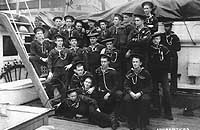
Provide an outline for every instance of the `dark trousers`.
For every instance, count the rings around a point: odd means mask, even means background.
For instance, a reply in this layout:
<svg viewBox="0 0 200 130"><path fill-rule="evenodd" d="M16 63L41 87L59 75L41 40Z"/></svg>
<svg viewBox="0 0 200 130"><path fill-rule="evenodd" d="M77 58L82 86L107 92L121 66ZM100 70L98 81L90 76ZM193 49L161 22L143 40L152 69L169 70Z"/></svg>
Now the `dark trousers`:
<svg viewBox="0 0 200 130"><path fill-rule="evenodd" d="M178 56L176 57L170 57L170 75L171 79L170 90L172 93L175 93L177 89L177 81L178 75L177 77L178 65Z"/></svg>
<svg viewBox="0 0 200 130"><path fill-rule="evenodd" d="M98 96L97 100L99 107L101 111L108 114L115 113L118 111L120 103L122 98L123 92L119 90L117 90L117 91L111 94L107 100L104 99L104 95L105 96L107 92L104 92L98 91Z"/></svg>
<svg viewBox="0 0 200 130"><path fill-rule="evenodd" d="M144 95L138 99L136 100L133 99L130 95L131 94L126 94L124 97L122 104L123 104L123 108L124 112L123 111L124 116L128 119L128 124L130 128L137 128L135 127L145 128L149 123L149 119L150 97L148 95Z"/></svg>
<svg viewBox="0 0 200 130"><path fill-rule="evenodd" d="M57 67L59 68L54 68L53 76L51 80L50 81L46 81L45 85L46 87L46 91L50 99L54 97L54 91L56 87L61 95L61 99L64 99L66 96L67 85L65 83L67 79L68 75L68 72L64 70L64 67Z"/></svg>
<svg viewBox="0 0 200 130"><path fill-rule="evenodd" d="M89 105L85 103L81 102L78 108L72 108L74 107L66 108L64 104L61 104L56 111L56 114L62 116L63 116L67 118L72 118L76 116L76 114L79 114L84 116L88 118L90 122L94 124L104 128L105 127L110 127L111 125L111 119L109 115L102 112L100 112L96 111L96 109L93 105Z"/></svg>
<svg viewBox="0 0 200 130"><path fill-rule="evenodd" d="M120 76L123 84L124 78L129 68L128 67L128 63L129 59L125 58L126 52L129 50L125 47L121 47L120 50L120 58L119 56L120 60L120 64L121 62L120 67L120 71L119 71L121 76Z"/></svg>
<svg viewBox="0 0 200 130"><path fill-rule="evenodd" d="M164 72L156 70L157 71L155 71L151 73L152 75L153 88L152 95L152 100L154 107L161 111L161 105L163 106L165 114L167 115L171 115L172 114L171 111L170 90L170 88L168 78L168 72L166 71ZM160 82L160 86L162 89L162 93L160 93L159 88L159 84Z"/></svg>
<svg viewBox="0 0 200 130"><path fill-rule="evenodd" d="M29 59L35 69L35 70L39 77L42 73L41 70L41 66L47 66L47 64L48 63L44 62L37 57L35 56L30 56Z"/></svg>

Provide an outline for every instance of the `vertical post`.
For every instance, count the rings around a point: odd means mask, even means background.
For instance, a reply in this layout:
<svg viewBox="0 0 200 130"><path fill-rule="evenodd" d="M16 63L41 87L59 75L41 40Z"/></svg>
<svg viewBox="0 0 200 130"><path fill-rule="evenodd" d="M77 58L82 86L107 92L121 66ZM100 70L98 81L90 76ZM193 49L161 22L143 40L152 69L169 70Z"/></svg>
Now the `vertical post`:
<svg viewBox="0 0 200 130"><path fill-rule="evenodd" d="M39 11L41 11L41 3L42 5L41 1L42 0L39 0Z"/></svg>
<svg viewBox="0 0 200 130"><path fill-rule="evenodd" d="M68 11L68 4L66 3L69 3L69 0L64 0L65 2L63 10L63 15L65 16L66 15L66 11Z"/></svg>
<svg viewBox="0 0 200 130"><path fill-rule="evenodd" d="M102 10L103 12L105 9L105 0L101 0Z"/></svg>
<svg viewBox="0 0 200 130"><path fill-rule="evenodd" d="M16 3L16 14L19 14L19 0L17 0Z"/></svg>

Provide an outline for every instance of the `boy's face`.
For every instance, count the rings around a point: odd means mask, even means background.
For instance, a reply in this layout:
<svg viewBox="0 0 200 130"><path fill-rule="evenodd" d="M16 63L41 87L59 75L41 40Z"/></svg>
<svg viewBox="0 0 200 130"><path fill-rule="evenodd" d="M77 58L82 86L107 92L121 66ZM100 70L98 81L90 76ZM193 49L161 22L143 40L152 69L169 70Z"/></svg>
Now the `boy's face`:
<svg viewBox="0 0 200 130"><path fill-rule="evenodd" d="M107 26L105 22L100 22L100 28L102 29L106 29L106 25Z"/></svg>
<svg viewBox="0 0 200 130"><path fill-rule="evenodd" d="M71 19L70 20L69 18L65 20L65 24L68 26L72 26L73 23Z"/></svg>
<svg viewBox="0 0 200 130"><path fill-rule="evenodd" d="M76 28L77 30L81 30L82 28L82 24L78 22L76 24Z"/></svg>
<svg viewBox="0 0 200 130"><path fill-rule="evenodd" d="M62 47L63 45L63 38L58 38L60 37L56 38L55 44L56 42L57 47Z"/></svg>
<svg viewBox="0 0 200 130"><path fill-rule="evenodd" d="M122 21L118 18L120 17L114 17L113 23L115 24L113 25L117 25Z"/></svg>
<svg viewBox="0 0 200 130"><path fill-rule="evenodd" d="M77 47L77 39L71 39L70 41L70 45L73 47Z"/></svg>
<svg viewBox="0 0 200 130"><path fill-rule="evenodd" d="M154 37L152 41L154 43L152 44L158 45L159 44L161 40L161 36L157 36L155 37Z"/></svg>
<svg viewBox="0 0 200 130"><path fill-rule="evenodd" d="M77 92L75 91L70 93L69 92L68 97L69 99L74 102L75 100L76 102L77 96Z"/></svg>
<svg viewBox="0 0 200 130"><path fill-rule="evenodd" d="M60 19L55 19L55 21L54 22L56 26L60 27L62 24L62 20Z"/></svg>
<svg viewBox="0 0 200 130"><path fill-rule="evenodd" d="M152 10L150 6L151 5L144 5L143 9L146 15L150 14Z"/></svg>
<svg viewBox="0 0 200 130"><path fill-rule="evenodd" d="M101 57L101 65L104 69L105 68L109 67L109 63L110 63L108 59L109 58Z"/></svg>
<svg viewBox="0 0 200 130"><path fill-rule="evenodd" d="M42 30L38 30L35 35L36 38L39 39L43 39L44 38L44 34Z"/></svg>
<svg viewBox="0 0 200 130"><path fill-rule="evenodd" d="M170 32L172 28L172 25L164 25L164 28L165 32Z"/></svg>
<svg viewBox="0 0 200 130"><path fill-rule="evenodd" d="M91 87L92 83L92 79L90 78L86 78L84 82L85 91L86 90L87 90Z"/></svg>
<svg viewBox="0 0 200 130"><path fill-rule="evenodd" d="M111 50L113 48L113 44L111 40L110 42L107 42L106 45L107 49Z"/></svg>
<svg viewBox="0 0 200 130"><path fill-rule="evenodd" d="M132 17L130 17L127 15L123 15L123 22L129 22L131 18Z"/></svg>
<svg viewBox="0 0 200 130"><path fill-rule="evenodd" d="M93 44L95 44L97 42L97 38L95 37L90 37L89 40L90 38L90 43Z"/></svg>
<svg viewBox="0 0 200 130"><path fill-rule="evenodd" d="M142 18L136 17L135 18L135 23L137 27L140 26L144 23L144 20L140 19Z"/></svg>
<svg viewBox="0 0 200 130"><path fill-rule="evenodd" d="M77 65L75 71L77 75L82 76L84 72L84 66L83 65L79 65L78 67Z"/></svg>
<svg viewBox="0 0 200 130"><path fill-rule="evenodd" d="M142 64L142 63L139 58L137 58L133 57L132 60L132 65L134 69L140 68Z"/></svg>

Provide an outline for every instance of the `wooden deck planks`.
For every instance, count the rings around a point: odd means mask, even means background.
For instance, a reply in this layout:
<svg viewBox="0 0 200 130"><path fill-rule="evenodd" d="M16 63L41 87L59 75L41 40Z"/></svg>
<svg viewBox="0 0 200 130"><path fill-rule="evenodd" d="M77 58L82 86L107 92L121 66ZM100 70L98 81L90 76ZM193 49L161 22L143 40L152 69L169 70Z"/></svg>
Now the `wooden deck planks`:
<svg viewBox="0 0 200 130"><path fill-rule="evenodd" d="M174 120L172 121L166 120L168 119L158 118L151 118L150 122L150 126L151 130L160 130L157 128L178 128L182 130L184 130L180 128L189 128L189 130L200 130L200 118L195 116L189 117L183 116L182 113L182 109L174 108L173 107ZM94 125L87 124L76 122L75 122L64 120L57 119L53 118L49 118L49 124L55 126L56 130L111 130L111 128L104 128L104 129ZM129 129L123 126L119 128L117 129L119 130L127 130Z"/></svg>

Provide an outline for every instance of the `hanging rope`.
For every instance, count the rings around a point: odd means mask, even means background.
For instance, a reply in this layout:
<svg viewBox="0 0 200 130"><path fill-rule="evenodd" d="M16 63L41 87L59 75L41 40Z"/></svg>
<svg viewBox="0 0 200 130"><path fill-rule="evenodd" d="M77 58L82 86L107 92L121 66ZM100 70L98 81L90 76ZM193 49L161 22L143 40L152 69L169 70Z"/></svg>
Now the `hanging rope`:
<svg viewBox="0 0 200 130"><path fill-rule="evenodd" d="M185 22L185 19L183 22L186 27L186 29L193 44L196 45L196 43L193 39L187 25Z"/></svg>

